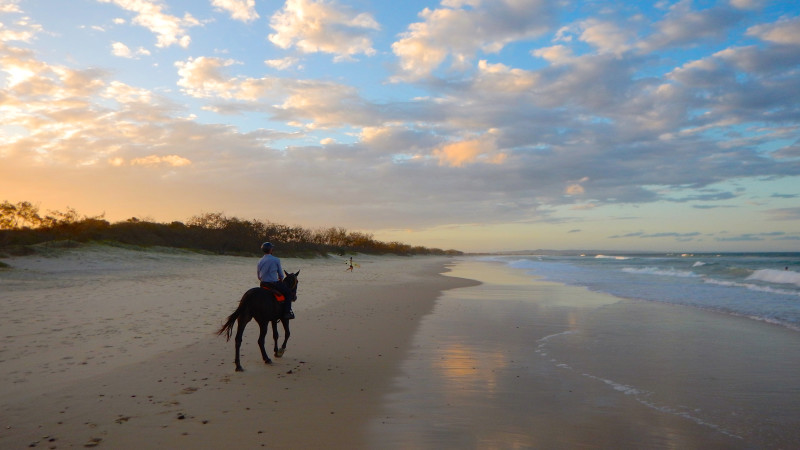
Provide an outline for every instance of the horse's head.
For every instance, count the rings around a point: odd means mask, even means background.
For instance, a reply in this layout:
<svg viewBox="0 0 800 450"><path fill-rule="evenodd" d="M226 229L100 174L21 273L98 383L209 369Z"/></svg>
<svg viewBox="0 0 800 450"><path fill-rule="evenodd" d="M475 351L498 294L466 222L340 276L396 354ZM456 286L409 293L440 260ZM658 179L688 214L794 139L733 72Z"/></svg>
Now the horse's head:
<svg viewBox="0 0 800 450"><path fill-rule="evenodd" d="M283 283L296 294L297 289L298 285L298 276L300 272L299 270L295 273L290 273L284 270L285 276Z"/></svg>

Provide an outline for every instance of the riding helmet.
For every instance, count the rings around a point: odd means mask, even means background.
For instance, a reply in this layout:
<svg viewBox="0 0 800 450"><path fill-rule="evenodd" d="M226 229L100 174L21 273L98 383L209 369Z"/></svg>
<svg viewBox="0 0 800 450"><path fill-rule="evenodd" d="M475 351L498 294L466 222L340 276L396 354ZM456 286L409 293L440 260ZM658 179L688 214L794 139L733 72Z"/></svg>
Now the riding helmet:
<svg viewBox="0 0 800 450"><path fill-rule="evenodd" d="M266 242L261 245L262 252L266 253L275 246L269 242Z"/></svg>

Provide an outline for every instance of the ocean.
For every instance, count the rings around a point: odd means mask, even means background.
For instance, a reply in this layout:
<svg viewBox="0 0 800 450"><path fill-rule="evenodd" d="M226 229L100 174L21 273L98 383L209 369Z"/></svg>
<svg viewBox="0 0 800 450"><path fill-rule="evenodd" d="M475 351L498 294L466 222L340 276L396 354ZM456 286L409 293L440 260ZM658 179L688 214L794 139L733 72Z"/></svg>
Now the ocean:
<svg viewBox="0 0 800 450"><path fill-rule="evenodd" d="M594 291L625 298L669 303L711 310L777 324L800 331L800 253L758 253L624 254L606 254L499 256L483 258L504 263L511 267L524 270L532 276L569 285L582 286Z"/></svg>

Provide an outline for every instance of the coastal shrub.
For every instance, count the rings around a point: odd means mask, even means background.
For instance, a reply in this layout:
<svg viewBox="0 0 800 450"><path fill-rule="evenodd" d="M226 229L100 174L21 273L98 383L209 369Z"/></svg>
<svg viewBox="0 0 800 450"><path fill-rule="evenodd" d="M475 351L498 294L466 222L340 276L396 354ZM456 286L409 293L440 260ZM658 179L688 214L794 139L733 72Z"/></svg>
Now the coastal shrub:
<svg viewBox="0 0 800 450"><path fill-rule="evenodd" d="M382 242L374 239L372 233L352 232L340 227L331 227L313 230L266 221L239 219L219 212L205 213L190 218L185 222L158 223L151 220L133 217L121 222L110 223L101 216L93 217L83 216L70 207L66 212L51 211L42 218L37 207L29 202L12 203L5 201L0 204L0 250L13 255L29 254L40 250L43 243L47 249L92 242L116 243L133 246L178 248L220 254L248 256L260 255L260 244L268 240L279 246L282 255L288 256L343 255L347 253L413 255L459 255L460 251L412 246L399 242Z"/></svg>

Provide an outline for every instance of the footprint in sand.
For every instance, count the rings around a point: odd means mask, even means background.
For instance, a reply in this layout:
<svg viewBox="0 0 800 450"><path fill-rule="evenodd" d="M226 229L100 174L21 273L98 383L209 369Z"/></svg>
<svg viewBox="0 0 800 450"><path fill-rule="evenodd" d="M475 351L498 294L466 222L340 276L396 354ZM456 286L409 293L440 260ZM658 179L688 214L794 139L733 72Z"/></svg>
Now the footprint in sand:
<svg viewBox="0 0 800 450"><path fill-rule="evenodd" d="M101 438L91 438L85 445L84 443L84 447L95 447L99 445L102 440Z"/></svg>

